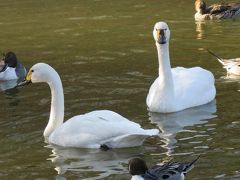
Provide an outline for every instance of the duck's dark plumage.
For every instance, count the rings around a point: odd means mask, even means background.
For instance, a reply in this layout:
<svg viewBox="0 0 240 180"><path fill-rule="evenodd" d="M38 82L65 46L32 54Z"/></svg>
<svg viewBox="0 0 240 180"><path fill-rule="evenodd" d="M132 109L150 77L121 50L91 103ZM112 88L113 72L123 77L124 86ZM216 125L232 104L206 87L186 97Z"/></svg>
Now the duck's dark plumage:
<svg viewBox="0 0 240 180"><path fill-rule="evenodd" d="M195 8L197 12L195 15L195 19L197 20L216 19L222 19L238 17L239 16L240 18L240 3L230 3L214 4L210 6L207 6L205 2L202 0L196 0L195 3Z"/></svg>
<svg viewBox="0 0 240 180"><path fill-rule="evenodd" d="M148 169L146 164L145 161L140 158L134 158L129 161L129 171L131 175L136 176L136 175L140 176L145 180L180 180L184 179L184 175L190 171L193 167L193 165L199 158L198 156L197 158L192 161L193 162L186 163L182 163L170 161L160 166L161 165L156 165L153 167L149 169Z"/></svg>

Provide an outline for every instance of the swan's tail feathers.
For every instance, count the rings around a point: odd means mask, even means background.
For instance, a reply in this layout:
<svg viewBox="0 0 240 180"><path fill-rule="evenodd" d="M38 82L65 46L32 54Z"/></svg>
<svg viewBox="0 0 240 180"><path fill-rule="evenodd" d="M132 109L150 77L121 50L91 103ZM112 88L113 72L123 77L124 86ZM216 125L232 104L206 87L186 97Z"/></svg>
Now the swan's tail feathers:
<svg viewBox="0 0 240 180"><path fill-rule="evenodd" d="M189 172L194 166L194 163L201 157L199 156L191 162L186 164L186 165L183 170L184 175L185 174Z"/></svg>
<svg viewBox="0 0 240 180"><path fill-rule="evenodd" d="M105 144L101 144L100 147L100 149L104 151L108 151L109 150L113 148L111 147L109 147L109 146Z"/></svg>
<svg viewBox="0 0 240 180"><path fill-rule="evenodd" d="M120 136L105 140L106 141L101 142L101 144L103 144L108 147L113 148L119 148L132 147L141 146L144 140L148 137L152 135L158 134L156 133L159 131L154 131L146 130L149 131L149 134L128 134Z"/></svg>
<svg viewBox="0 0 240 180"><path fill-rule="evenodd" d="M224 60L218 56L214 53L212 52L208 49L207 50L208 52L215 57L216 57L219 62L223 65L225 65Z"/></svg>
<svg viewBox="0 0 240 180"><path fill-rule="evenodd" d="M159 130L157 129L149 129L145 130L146 134L150 136L154 136L159 134Z"/></svg>

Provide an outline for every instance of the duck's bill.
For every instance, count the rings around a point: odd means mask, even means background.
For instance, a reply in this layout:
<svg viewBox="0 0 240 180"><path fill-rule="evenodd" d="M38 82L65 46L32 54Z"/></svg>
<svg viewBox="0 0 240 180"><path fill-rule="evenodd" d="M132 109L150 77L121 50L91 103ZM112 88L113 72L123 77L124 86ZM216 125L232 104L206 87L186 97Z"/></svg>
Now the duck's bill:
<svg viewBox="0 0 240 180"><path fill-rule="evenodd" d="M31 80L25 80L19 83L18 84L17 86L20 87L18 86L23 86L27 85L31 83Z"/></svg>

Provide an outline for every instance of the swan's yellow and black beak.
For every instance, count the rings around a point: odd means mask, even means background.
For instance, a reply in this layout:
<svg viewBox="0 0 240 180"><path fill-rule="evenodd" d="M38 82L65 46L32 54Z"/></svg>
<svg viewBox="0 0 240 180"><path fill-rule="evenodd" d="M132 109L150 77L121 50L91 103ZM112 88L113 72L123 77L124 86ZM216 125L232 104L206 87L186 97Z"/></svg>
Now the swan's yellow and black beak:
<svg viewBox="0 0 240 180"><path fill-rule="evenodd" d="M157 31L157 42L160 44L166 44L167 40L166 42L166 29L159 29L155 30Z"/></svg>
<svg viewBox="0 0 240 180"><path fill-rule="evenodd" d="M27 75L23 81L17 84L19 85L16 86L24 86L30 84L31 82L32 70L29 70L29 71Z"/></svg>

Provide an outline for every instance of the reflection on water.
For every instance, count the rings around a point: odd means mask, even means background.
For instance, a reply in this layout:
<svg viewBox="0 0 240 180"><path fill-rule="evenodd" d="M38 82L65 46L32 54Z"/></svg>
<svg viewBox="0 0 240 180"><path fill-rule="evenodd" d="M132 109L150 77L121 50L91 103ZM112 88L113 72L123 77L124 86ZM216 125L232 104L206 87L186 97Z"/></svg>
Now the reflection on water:
<svg viewBox="0 0 240 180"><path fill-rule="evenodd" d="M240 80L240 76L238 75L230 74L225 75L227 76L222 76L221 79L223 79L227 82L239 82Z"/></svg>
<svg viewBox="0 0 240 180"><path fill-rule="evenodd" d="M16 87L16 86L18 82L18 80L16 79L14 80L4 81L0 82L0 91L4 91L8 89L10 89Z"/></svg>
<svg viewBox="0 0 240 180"><path fill-rule="evenodd" d="M15 85L14 87L8 88L4 90L4 94L6 99L7 99L7 101L9 104L9 106L16 106L18 105L20 101L18 97L19 89L15 88L14 89Z"/></svg>
<svg viewBox="0 0 240 180"><path fill-rule="evenodd" d="M138 156L142 153L143 149L141 147L135 148L117 149L105 151L98 149L88 149L66 148L55 146L50 145L46 147L53 149L52 150L51 158L47 159L52 161L58 174L56 178L57 180L67 179L66 174L70 173L79 179L84 179L84 175L88 174L89 179L93 180L94 179L101 179L109 176L113 174L120 174L129 172L126 166L129 159L134 156Z"/></svg>
<svg viewBox="0 0 240 180"><path fill-rule="evenodd" d="M181 132L189 132L188 128L187 127L196 125L197 124L202 124L207 123L207 120L217 117L213 114L216 112L216 103L217 102L213 101L210 103L197 107L184 110L179 112L166 114L156 113L149 112L149 114L151 122L157 124L157 125L161 131L160 135L159 136L164 139L163 142L165 143L164 147L168 150L167 154L170 155L174 150L174 146L177 142L176 135Z"/></svg>
<svg viewBox="0 0 240 180"><path fill-rule="evenodd" d="M20 77L22 78L16 79L5 81L0 81L0 92L3 91L14 88L18 85L17 84L23 81L25 77Z"/></svg>
<svg viewBox="0 0 240 180"><path fill-rule="evenodd" d="M197 38L195 38L200 40L203 39L204 35L204 27L206 23L205 21L196 21L195 24L196 24L196 28Z"/></svg>

